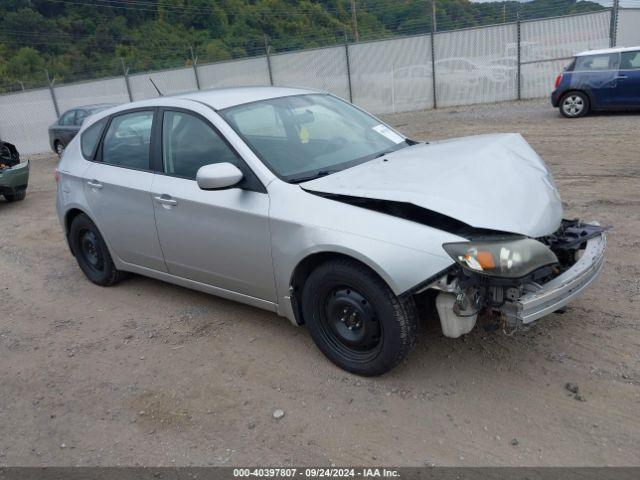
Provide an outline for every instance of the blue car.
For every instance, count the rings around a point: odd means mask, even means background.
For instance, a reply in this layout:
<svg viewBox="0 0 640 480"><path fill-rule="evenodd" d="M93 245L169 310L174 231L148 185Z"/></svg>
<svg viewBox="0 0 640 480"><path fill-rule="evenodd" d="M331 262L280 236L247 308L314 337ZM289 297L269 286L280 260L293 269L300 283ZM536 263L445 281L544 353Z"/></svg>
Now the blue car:
<svg viewBox="0 0 640 480"><path fill-rule="evenodd" d="M600 110L615 110L640 108L640 46L631 48L616 48L588 51L577 54L562 74L557 77L555 88L551 96L552 105L560 110L563 115L568 118L580 118L591 111Z"/></svg>

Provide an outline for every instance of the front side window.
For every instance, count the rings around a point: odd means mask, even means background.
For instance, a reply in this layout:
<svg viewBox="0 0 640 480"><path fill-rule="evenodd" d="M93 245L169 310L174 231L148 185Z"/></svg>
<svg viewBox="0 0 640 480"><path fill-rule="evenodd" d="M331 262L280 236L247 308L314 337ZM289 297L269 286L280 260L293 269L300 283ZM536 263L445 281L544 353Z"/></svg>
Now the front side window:
<svg viewBox="0 0 640 480"><path fill-rule="evenodd" d="M599 55L590 55L577 57L575 68L574 71L596 71L617 69L619 56L618 54L601 54Z"/></svg>
<svg viewBox="0 0 640 480"><path fill-rule="evenodd" d="M101 136L103 130L107 122L108 118L104 118L96 122L84 131L81 136L81 150L84 157L88 160L92 160L94 156L95 150Z"/></svg>
<svg viewBox="0 0 640 480"><path fill-rule="evenodd" d="M404 138L371 116L345 102L326 94L307 94L270 99L232 107L221 111L222 116L250 146L271 170L286 181L297 182L332 173L369 160L388 152L402 148L409 144Z"/></svg>
<svg viewBox="0 0 640 480"><path fill-rule="evenodd" d="M154 113L150 111L139 111L124 114L113 117L103 142L102 161L107 164L129 168L149 170L149 158L151 131Z"/></svg>
<svg viewBox="0 0 640 480"><path fill-rule="evenodd" d="M621 64L620 69L625 70L640 69L640 51L635 51L631 52L623 52L621 55Z"/></svg>
<svg viewBox="0 0 640 480"><path fill-rule="evenodd" d="M74 125L75 119L75 110L72 110L67 112L62 115L59 121L59 125L65 126L69 126Z"/></svg>
<svg viewBox="0 0 640 480"><path fill-rule="evenodd" d="M166 174L195 180L197 172L201 166L217 163L229 162L238 166L238 159L236 155L216 131L209 126L205 121L191 114L175 111L165 111L163 118L163 135L162 139L163 153L163 167Z"/></svg>

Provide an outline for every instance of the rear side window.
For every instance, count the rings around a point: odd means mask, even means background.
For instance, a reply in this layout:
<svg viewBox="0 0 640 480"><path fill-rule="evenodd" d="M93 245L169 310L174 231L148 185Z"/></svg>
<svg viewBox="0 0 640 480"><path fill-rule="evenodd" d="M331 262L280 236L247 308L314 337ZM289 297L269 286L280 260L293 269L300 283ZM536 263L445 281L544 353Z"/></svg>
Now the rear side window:
<svg viewBox="0 0 640 480"><path fill-rule="evenodd" d="M120 115L113 117L103 140L102 153L102 163L128 168L149 170L150 140L154 111L138 111Z"/></svg>
<svg viewBox="0 0 640 480"><path fill-rule="evenodd" d="M95 150L108 119L104 118L96 122L84 131L81 136L81 150L85 159L89 160L93 160L95 154Z"/></svg>
<svg viewBox="0 0 640 480"><path fill-rule="evenodd" d="M623 52L621 55L621 64L620 68L624 70L640 69L640 51L635 51L631 52Z"/></svg>
<svg viewBox="0 0 640 480"><path fill-rule="evenodd" d="M576 62L575 71L589 71L616 70L618 69L618 64L619 54L601 54L599 55L590 55L577 57Z"/></svg>

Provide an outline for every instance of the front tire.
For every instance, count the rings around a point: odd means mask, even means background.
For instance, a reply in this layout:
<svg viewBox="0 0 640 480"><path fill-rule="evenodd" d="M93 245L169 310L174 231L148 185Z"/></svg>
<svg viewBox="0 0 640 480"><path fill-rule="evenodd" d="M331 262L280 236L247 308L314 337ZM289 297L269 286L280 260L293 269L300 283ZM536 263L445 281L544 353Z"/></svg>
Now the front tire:
<svg viewBox="0 0 640 480"><path fill-rule="evenodd" d="M567 118L579 118L584 116L590 111L590 102L588 96L582 92L569 92L561 98L559 107L561 114Z"/></svg>
<svg viewBox="0 0 640 480"><path fill-rule="evenodd" d="M69 238L72 250L81 269L88 279L96 285L105 286L110 286L116 284L123 276L123 272L117 270L103 238L94 223L85 214L81 214L74 218L71 224L69 232Z"/></svg>
<svg viewBox="0 0 640 480"><path fill-rule="evenodd" d="M396 366L407 354L415 339L417 327L417 312L412 298L402 299L397 297L380 277L363 265L348 259L336 259L323 264L312 272L305 283L302 294L303 316L312 337L317 346L333 363L350 372L365 376L381 375Z"/></svg>

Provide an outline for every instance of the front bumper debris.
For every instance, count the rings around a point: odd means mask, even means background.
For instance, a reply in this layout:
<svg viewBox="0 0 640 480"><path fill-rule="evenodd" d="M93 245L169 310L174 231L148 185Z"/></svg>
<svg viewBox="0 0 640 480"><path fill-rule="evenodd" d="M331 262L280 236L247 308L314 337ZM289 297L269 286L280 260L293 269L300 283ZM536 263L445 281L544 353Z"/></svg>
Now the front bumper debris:
<svg viewBox="0 0 640 480"><path fill-rule="evenodd" d="M564 307L576 297L591 283L595 280L602 269L604 262L604 254L606 246L606 235L602 233L586 241L587 245L581 258L569 269L557 277L542 285L534 285L535 290L528 292L513 301L508 301L498 309L505 315L508 324L512 325L527 324Z"/></svg>

